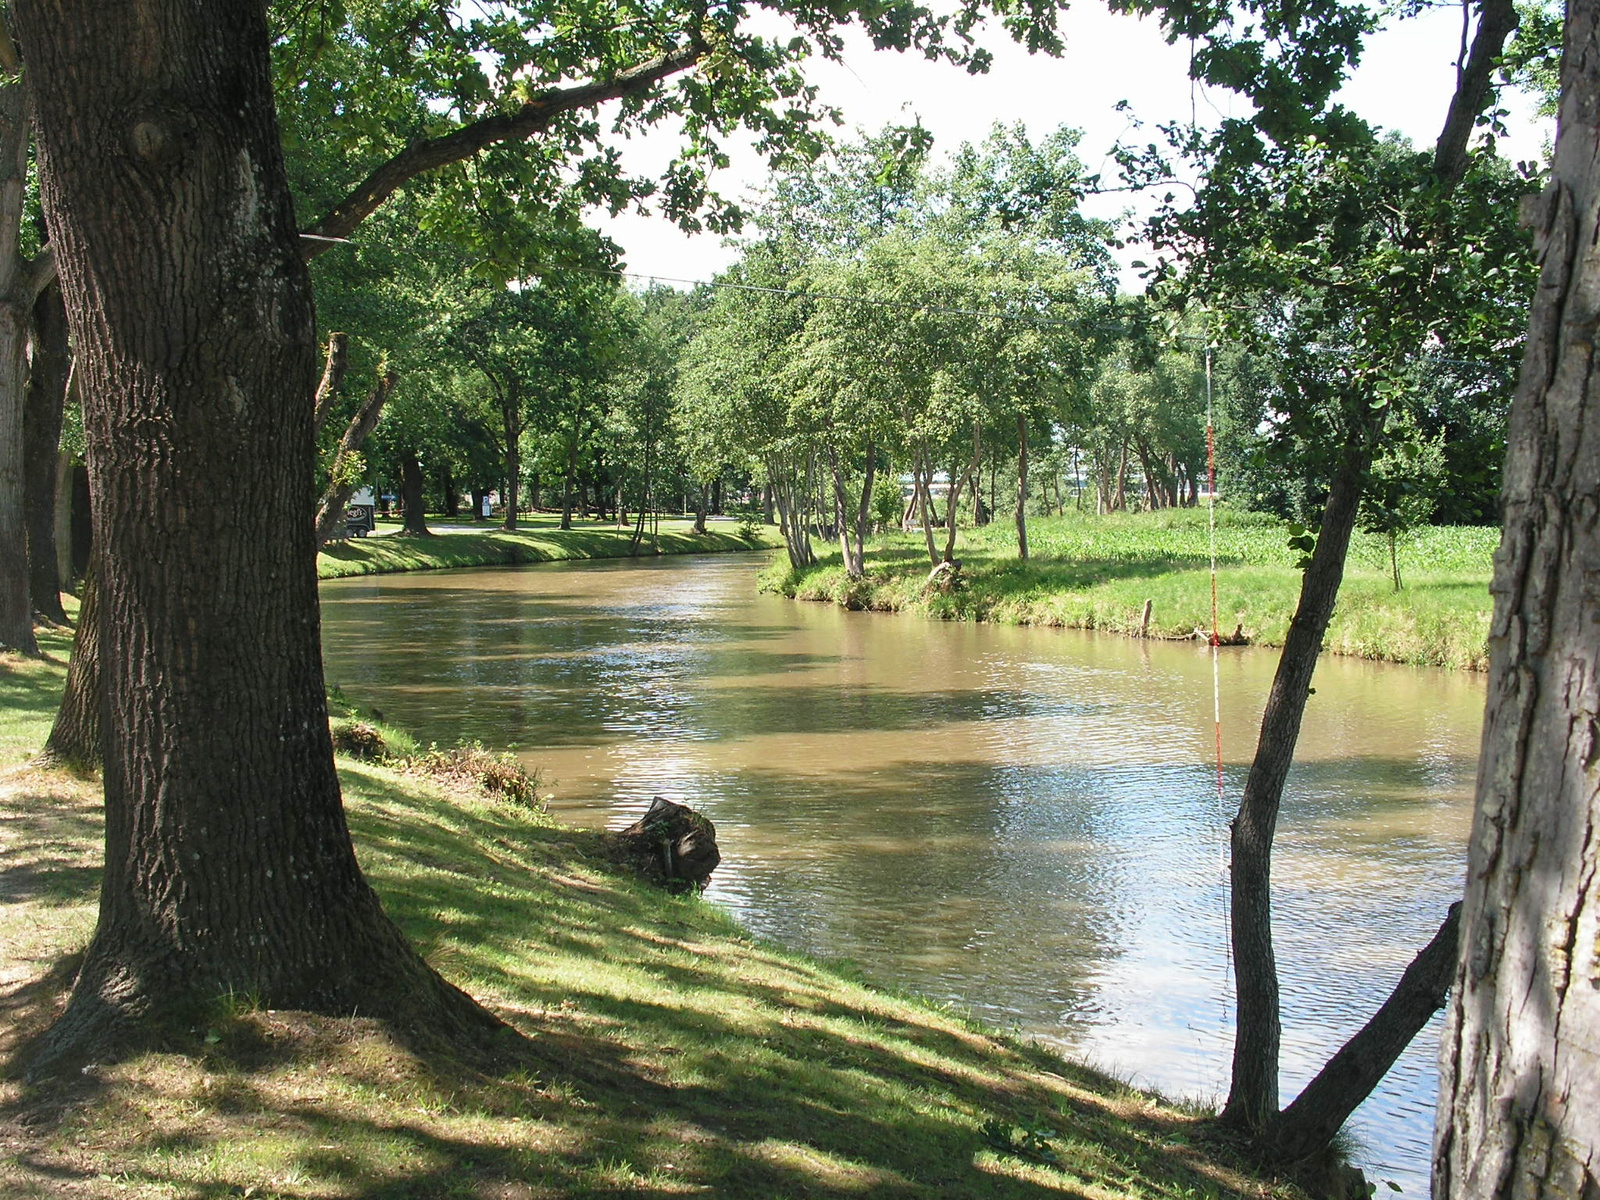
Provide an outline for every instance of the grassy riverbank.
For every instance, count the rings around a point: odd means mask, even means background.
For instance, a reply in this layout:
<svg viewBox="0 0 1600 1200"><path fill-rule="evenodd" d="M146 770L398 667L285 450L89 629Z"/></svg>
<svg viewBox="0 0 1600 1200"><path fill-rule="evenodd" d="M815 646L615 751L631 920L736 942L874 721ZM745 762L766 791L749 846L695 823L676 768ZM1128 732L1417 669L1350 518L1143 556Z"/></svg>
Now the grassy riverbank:
<svg viewBox="0 0 1600 1200"><path fill-rule="evenodd" d="M783 558L763 575L763 587L802 599L831 601L854 608L916 612L935 618L1094 629L1137 635L1145 600L1152 601L1151 637L1183 637L1210 628L1211 610L1207 518L1204 509L1143 514L1035 518L1029 524L1031 559L1017 560L1014 526L1006 522L961 532L956 554L962 561L963 586L951 592L926 586L929 564L921 536L892 533L873 544L864 580L848 581L835 551L814 568L795 573ZM1386 541L1373 535L1357 534L1336 612L1324 644L1332 652L1398 662L1483 670L1490 610L1488 585L1498 529L1457 527L1418 530L1401 545L1402 591L1393 590ZM1298 594L1300 578L1284 525L1261 514L1218 510L1219 621L1225 633L1239 625L1256 645L1281 646Z"/></svg>
<svg viewBox="0 0 1600 1200"><path fill-rule="evenodd" d="M629 556L633 530L601 522L575 521L572 530L559 529L559 517L540 513L524 519L522 529L510 533L487 523L431 520L431 536L400 535L394 525L380 524L380 535L329 544L318 556L319 577L324 578L430 569L531 563ZM747 537L737 522L715 520L704 534L694 534L691 520L663 520L655 543L647 530L639 551L649 556L657 544L662 554L707 553L771 548L783 544L774 527L756 527Z"/></svg>
<svg viewBox="0 0 1600 1200"><path fill-rule="evenodd" d="M101 817L97 782L12 767L0 783L0 1193L8 1197L348 1197L352 1198L709 1196L766 1200L803 1196L956 1197L1293 1197L1297 1192L1248 1174L1197 1116L925 1004L872 989L848 974L754 941L709 903L669 896L616 873L600 835L558 828L527 807L440 785L414 773L342 758L339 766L361 862L393 915L435 964L527 1036L519 1067L498 1076L410 1048L373 1022L263 1010L247 997L221 998L206 1020L162 1050L92 1067L70 1082L30 1087L17 1078L17 1057L57 1010L94 921ZM32 701L0 710L0 735L8 746L41 741L49 720ZM60 666L47 663L19 695L60 687ZM0 679L19 678L17 661L4 659Z"/></svg>

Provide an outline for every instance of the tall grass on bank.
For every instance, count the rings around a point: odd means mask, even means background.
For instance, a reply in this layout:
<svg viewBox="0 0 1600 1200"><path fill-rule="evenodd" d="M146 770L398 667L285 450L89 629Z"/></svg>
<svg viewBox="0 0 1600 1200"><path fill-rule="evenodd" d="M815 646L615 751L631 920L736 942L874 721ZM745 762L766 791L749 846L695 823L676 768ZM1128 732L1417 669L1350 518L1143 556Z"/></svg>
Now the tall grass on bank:
<svg viewBox="0 0 1600 1200"><path fill-rule="evenodd" d="M395 533L331 543L318 556L318 576L325 579L359 575L443 568L504 565L629 556L633 530L595 522L575 522L573 530L559 530L558 519L542 513L528 521L527 527L514 532L456 522L437 522L440 532L427 536L412 536ZM639 546L639 554L651 557L657 544L663 554L708 553L772 548L782 544L774 528L719 522L702 535L693 533L691 520L662 520L658 539L653 540L648 529Z"/></svg>
<svg viewBox="0 0 1600 1200"><path fill-rule="evenodd" d="M1069 627L1138 635L1145 601L1152 601L1151 637L1183 637L1211 629L1211 606L1207 514L1202 509L1099 516L1073 514L1029 521L1030 561L1016 559L1014 527L1004 522L962 532L957 552L964 585L950 591L927 587L928 561L919 535L891 533L876 539L863 580L848 580L835 554L799 573L780 560L762 575L762 587L801 599L831 601L851 608L915 612L934 618ZM1401 541L1402 591L1393 591L1385 539L1358 532L1325 648L1333 652L1396 662L1484 670L1490 609L1488 585L1498 530L1473 526L1418 529ZM1281 647L1298 595L1301 578L1285 524L1265 515L1219 508L1217 516L1219 625L1226 634L1239 625L1254 644Z"/></svg>

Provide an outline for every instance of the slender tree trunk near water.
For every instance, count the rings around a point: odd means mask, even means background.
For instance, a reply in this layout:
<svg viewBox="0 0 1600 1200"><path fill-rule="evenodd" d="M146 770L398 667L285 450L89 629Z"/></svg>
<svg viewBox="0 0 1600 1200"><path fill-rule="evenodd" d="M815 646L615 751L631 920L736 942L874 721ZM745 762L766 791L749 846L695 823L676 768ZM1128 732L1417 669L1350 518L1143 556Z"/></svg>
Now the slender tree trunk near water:
<svg viewBox="0 0 1600 1200"><path fill-rule="evenodd" d="M699 482L696 489L695 521L693 527L693 532L697 534L705 534L707 530L707 485L703 482Z"/></svg>
<svg viewBox="0 0 1600 1200"><path fill-rule="evenodd" d="M315 537L317 547L324 546L337 535L346 518L346 509L359 481L358 476L350 468L352 459L358 454L378 422L384 406L398 379L398 373L390 369L377 382L349 423L335 452L328 485L319 504L315 520Z"/></svg>
<svg viewBox="0 0 1600 1200"><path fill-rule="evenodd" d="M1352 1113L1370 1094L1430 1019L1446 1005L1456 960L1460 904L1453 904L1436 935L1407 967L1398 986L1373 1017L1330 1060L1297 1098L1272 1121L1264 1138L1279 1156L1290 1161L1303 1160L1327 1148Z"/></svg>
<svg viewBox="0 0 1600 1200"><path fill-rule="evenodd" d="M1029 556L1026 523L1026 504L1028 493L1028 465L1027 428L1026 418L1020 413L1017 418L1018 442L1018 493L1015 517L1018 540L1019 559L1026 561Z"/></svg>
<svg viewBox="0 0 1600 1200"><path fill-rule="evenodd" d="M58 625L67 623L61 600L61 581L55 540L59 450L64 409L71 364L65 311L59 287L54 282L43 290L34 306L32 351L24 417L24 496L30 602L34 611Z"/></svg>
<svg viewBox="0 0 1600 1200"><path fill-rule="evenodd" d="M314 431L320 434L331 414L348 368L348 334L341 332L331 332L329 336L325 354L324 368L313 398L313 419Z"/></svg>
<svg viewBox="0 0 1600 1200"><path fill-rule="evenodd" d="M578 445L582 419L582 412L580 407L574 411L571 428L569 433L566 469L564 478L562 512L560 528L564 530L571 530L572 524L573 490L577 472Z"/></svg>
<svg viewBox="0 0 1600 1200"><path fill-rule="evenodd" d="M105 860L98 921L66 1008L40 1048L33 1071L62 1070L114 1048L146 1016L175 1020L226 993L249 995L265 1007L375 1016L436 1037L467 1037L500 1024L427 967L384 913L355 860L334 771L320 656L312 501L312 395L318 360L309 282L292 216L273 107L265 7L250 2L105 4L99 0L18 0L9 7L28 53L27 83L34 94L44 206L59 264L77 361L93 490L104 717Z"/></svg>
<svg viewBox="0 0 1600 1200"><path fill-rule="evenodd" d="M1221 1120L1253 1134L1260 1134L1278 1113L1280 1044L1279 985L1272 937L1270 871L1272 846L1284 784L1290 767L1323 637L1334 607L1363 488L1371 431L1364 427L1351 434L1337 467L1315 544L1262 717L1257 749L1231 833L1231 933L1237 985L1236 1024L1231 1087Z"/></svg>
<svg viewBox="0 0 1600 1200"><path fill-rule="evenodd" d="M914 471L914 483L919 520L931 565L937 565L940 560L933 533L934 519L931 492L932 460L925 438L920 445L917 462Z"/></svg>
<svg viewBox="0 0 1600 1200"><path fill-rule="evenodd" d="M1433 1183L1437 1200L1590 1200L1600 1192L1600 718L1600 643L1595 618L1600 596L1600 376L1593 350L1594 298L1600 275L1600 3L1571 0L1566 7L1561 104L1550 184L1524 211L1541 263L1524 360L1510 416L1503 490L1504 532L1495 560L1486 711L1462 917L1461 950L1441 1052Z"/></svg>

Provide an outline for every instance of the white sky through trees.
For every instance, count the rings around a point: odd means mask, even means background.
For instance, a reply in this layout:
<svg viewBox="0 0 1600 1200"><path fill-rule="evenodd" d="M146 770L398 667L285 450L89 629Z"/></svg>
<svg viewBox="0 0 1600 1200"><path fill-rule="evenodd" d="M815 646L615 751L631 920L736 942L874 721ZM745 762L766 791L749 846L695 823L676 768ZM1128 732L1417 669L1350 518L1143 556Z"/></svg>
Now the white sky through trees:
<svg viewBox="0 0 1600 1200"><path fill-rule="evenodd" d="M1093 2L1073 7L1062 16L1067 50L1061 59L1029 55L991 27L980 37L996 56L988 75L972 76L953 66L873 48L861 36L850 37L842 65L815 60L807 69L826 101L843 110L845 125L834 134L843 138L856 126L868 131L918 118L934 134L936 157L968 141L981 141L995 122L1024 122L1035 141L1063 123L1084 131L1079 157L1110 186L1118 182L1109 149L1120 139L1141 145L1160 138L1156 125L1193 116L1202 124L1249 111L1247 102L1226 90L1190 85L1188 44L1167 45L1155 21L1115 15ZM1392 26L1372 39L1361 65L1338 97L1369 121L1408 135L1421 148L1431 148L1442 125L1454 85L1462 22L1459 8L1437 8ZM686 235L659 217L629 213L614 219L600 218L598 226L624 248L628 272L682 280L706 280L738 255L715 234ZM1500 145L1512 159L1539 158L1553 124L1535 121L1527 98L1510 94L1504 101L1513 135ZM766 179L767 166L746 144L732 146L732 165L713 180L722 193L738 199ZM626 163L635 171L659 174L677 144L674 130L663 127L654 135L623 144ZM1090 198L1084 207L1094 216L1113 218L1140 201L1121 193ZM1125 266L1144 252L1131 246L1121 254L1124 290L1142 290L1137 275ZM1120 100L1129 101L1128 112L1115 110Z"/></svg>

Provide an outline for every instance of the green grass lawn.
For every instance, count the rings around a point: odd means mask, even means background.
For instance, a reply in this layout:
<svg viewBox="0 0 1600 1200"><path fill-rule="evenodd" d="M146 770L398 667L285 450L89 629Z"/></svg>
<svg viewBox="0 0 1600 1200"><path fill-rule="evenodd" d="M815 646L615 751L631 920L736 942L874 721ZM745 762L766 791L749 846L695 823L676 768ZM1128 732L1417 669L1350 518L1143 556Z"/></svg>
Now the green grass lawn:
<svg viewBox="0 0 1600 1200"><path fill-rule="evenodd" d="M440 568L529 563L579 559L627 557L631 551L632 527L618 529L613 522L574 521L572 530L559 530L559 517L541 513L522 519L518 531L508 532L486 522L432 519L428 523L440 531L427 537L388 532L399 527L397 522L383 521L378 525L384 535L331 543L318 556L319 577L323 578ZM705 535L692 533L692 519L661 520L658 539L654 543L648 528L641 540L640 554L654 554L656 544L663 554L704 553L771 548L782 544L775 528L759 526L746 538L737 523L714 519Z"/></svg>
<svg viewBox="0 0 1600 1200"><path fill-rule="evenodd" d="M97 781L13 767L0 778L0 1195L7 1197L271 1197L277 1200L707 1196L746 1200L798 1197L1144 1198L1297 1197L1295 1189L1251 1173L1200 1116L915 999L876 990L848 973L753 940L711 904L665 894L620 873L607 835L562 829L526 806L439 784L407 764L392 767L341 759L341 773L356 850L388 910L440 971L494 1009L523 1036L499 1070L487 1072L407 1043L373 1021L266 1010L244 997L220 997L207 1018L160 1050L94 1065L67 1081L26 1084L18 1073L29 1041L54 1017L94 923L101 816ZM5 716L7 738L41 737L47 721L20 709ZM60 664L43 664L40 691L60 688Z"/></svg>
<svg viewBox="0 0 1600 1200"><path fill-rule="evenodd" d="M847 580L835 550L812 569L795 573L784 559L763 575L763 587L803 599L826 600L857 608L918 612L931 617L1096 629L1137 634L1144 604L1152 601L1151 637L1181 637L1210 629L1211 607L1207 514L1201 509L1099 517L1075 514L1029 521L1030 561L1016 558L1015 529L1009 521L961 532L956 553L963 563L964 586L950 592L926 586L929 564L921 536L893 533L877 540L868 556L865 579ZM1385 540L1358 533L1325 647L1330 651L1392 661L1473 669L1485 668L1491 560L1500 533L1492 528L1447 527L1418 530L1401 544L1402 591L1393 590ZM1283 524L1262 514L1218 510L1218 620L1225 634L1239 625L1255 644L1281 646L1298 594L1300 578Z"/></svg>

